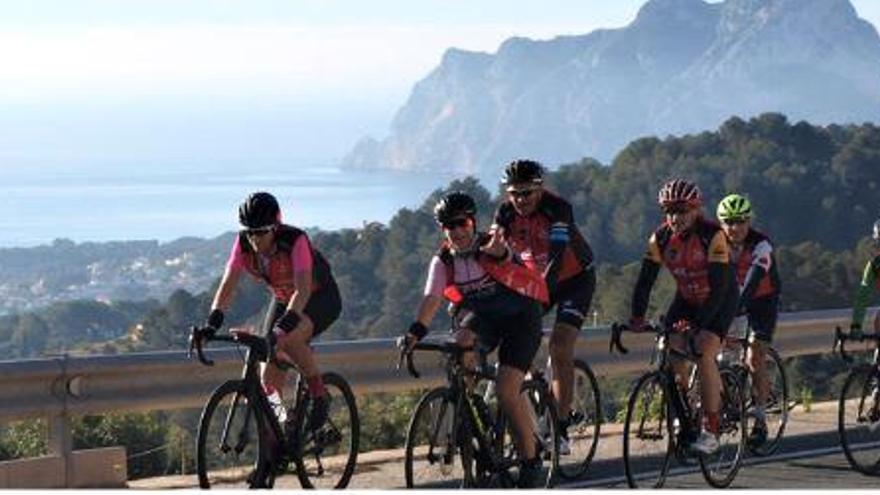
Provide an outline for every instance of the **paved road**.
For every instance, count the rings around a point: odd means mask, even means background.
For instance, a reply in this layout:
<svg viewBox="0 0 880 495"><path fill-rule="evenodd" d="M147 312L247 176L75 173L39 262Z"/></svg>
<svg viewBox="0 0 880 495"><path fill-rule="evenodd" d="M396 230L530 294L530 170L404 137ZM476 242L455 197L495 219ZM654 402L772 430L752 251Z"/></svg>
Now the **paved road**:
<svg viewBox="0 0 880 495"><path fill-rule="evenodd" d="M747 458L732 486L738 488L787 489L809 489L880 488L880 478L864 476L852 470L840 450L836 427L836 403L815 404L811 412L806 413L800 407L793 409L787 433L778 454L768 458ZM620 454L619 426L608 425L599 444L600 448L585 480L563 484L567 488L626 488ZM351 484L351 488L399 488L404 486L401 451L386 451L363 454L359 460L359 465ZM708 488L697 468L675 466L664 488ZM129 482L132 488L182 488L195 486L194 476L177 476ZM286 476L275 482L278 488L300 488L295 476ZM872 449L880 458L880 445ZM226 488L236 488L240 485L231 485Z"/></svg>

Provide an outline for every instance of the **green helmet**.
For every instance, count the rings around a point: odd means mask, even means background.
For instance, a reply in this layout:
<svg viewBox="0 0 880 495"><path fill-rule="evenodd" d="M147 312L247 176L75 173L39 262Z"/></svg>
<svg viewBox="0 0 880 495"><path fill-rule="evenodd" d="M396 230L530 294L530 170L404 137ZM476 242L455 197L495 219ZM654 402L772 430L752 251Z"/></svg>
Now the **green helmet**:
<svg viewBox="0 0 880 495"><path fill-rule="evenodd" d="M723 199L719 204L717 210L717 218L722 221L729 220L741 220L750 219L752 215L752 211L750 201L744 196L737 194L730 194Z"/></svg>

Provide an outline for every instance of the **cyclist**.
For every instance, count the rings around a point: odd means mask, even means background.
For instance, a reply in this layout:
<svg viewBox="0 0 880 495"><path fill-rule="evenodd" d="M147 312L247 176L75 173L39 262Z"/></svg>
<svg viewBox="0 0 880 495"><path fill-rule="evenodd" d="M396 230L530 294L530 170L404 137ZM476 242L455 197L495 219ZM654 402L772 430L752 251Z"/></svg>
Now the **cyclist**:
<svg viewBox="0 0 880 495"><path fill-rule="evenodd" d="M246 273L266 283L274 296L264 320L263 330L268 339L275 342L277 355L295 363L306 381L312 404L305 426L314 431L323 426L328 416L329 401L316 360L309 344L311 340L329 327L338 317L341 311L340 295L329 265L321 253L313 248L306 233L297 228L283 223L279 205L275 197L266 192L254 192L239 206L239 219L242 229L236 237L220 284L216 292L206 326L209 332L215 332L223 323L224 313L232 302L235 290L242 274ZM283 389L284 371L271 361L263 369L263 384L268 397L277 393L280 399ZM293 421L293 414L287 414L287 422Z"/></svg>
<svg viewBox="0 0 880 495"><path fill-rule="evenodd" d="M851 337L858 338L862 336L862 323L864 319L869 300L880 287L880 244L880 218L873 225L872 237L875 251L874 256L866 265L864 269L862 279L857 292L853 306L850 329ZM874 332L880 331L880 312L875 314L874 325Z"/></svg>
<svg viewBox="0 0 880 495"><path fill-rule="evenodd" d="M715 358L721 347L721 342L734 317L738 300L728 243L719 225L705 218L702 212L702 194L693 182L681 179L673 179L664 184L658 193L658 201L665 215L665 221L651 235L633 295L630 328L637 332L643 330L650 293L662 264L668 268L677 284L676 294L666 314L665 324L683 332L695 329L694 342L700 354L698 365L701 401L704 414L704 427L698 438L691 440L690 449L712 455L719 447L721 396L720 374ZM687 387L687 362L678 361L675 366L680 386ZM675 335L672 344L682 348L686 344L680 335Z"/></svg>
<svg viewBox="0 0 880 495"><path fill-rule="evenodd" d="M543 185L543 167L537 162L523 159L511 162L505 169L503 181L508 197L496 210L494 221L515 253L525 260L531 260L544 277L549 289L551 301L546 309L557 306L554 324L549 343L552 368L552 389L559 408L560 454L569 454L568 427L584 418L572 417L572 404L574 373L574 351L578 334L590 307L596 283L592 251L576 225L570 203L545 189Z"/></svg>
<svg viewBox="0 0 880 495"><path fill-rule="evenodd" d="M497 393L501 406L510 419L515 433L515 443L521 459L519 486L532 487L540 474L542 460L536 444L535 432L530 420L524 399L520 394L521 385L541 342L541 304L548 301L546 286L540 275L518 263L498 232L487 234L477 231L475 202L467 194L455 191L442 197L434 209L435 220L440 224L445 238L441 247L431 260L426 285L416 318L403 337L409 349L428 333L428 326L443 303L444 297L457 306L457 343L465 347L472 347L477 342L487 352L499 347L499 370L497 380Z"/></svg>
<svg viewBox="0 0 880 495"><path fill-rule="evenodd" d="M752 208L749 199L737 193L726 196L717 206L717 215L731 248L731 261L734 265L740 293L737 315L747 314L748 322L755 338L749 345L747 358L753 378L755 390L755 423L747 440L752 447L759 447L767 441L767 431L765 406L770 393L770 385L765 363L767 346L771 344L777 320L779 295L781 286L772 245L767 236L751 227Z"/></svg>

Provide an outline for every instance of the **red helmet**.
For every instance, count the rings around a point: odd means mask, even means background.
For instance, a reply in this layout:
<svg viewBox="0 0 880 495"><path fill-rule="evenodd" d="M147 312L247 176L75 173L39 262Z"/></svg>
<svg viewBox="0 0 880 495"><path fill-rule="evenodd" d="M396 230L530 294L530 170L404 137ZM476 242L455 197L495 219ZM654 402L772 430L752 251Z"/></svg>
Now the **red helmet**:
<svg viewBox="0 0 880 495"><path fill-rule="evenodd" d="M685 204L692 207L696 207L702 205L702 195L698 187L692 182L682 179L672 179L665 183L661 188L658 194L658 202L662 208L674 204Z"/></svg>

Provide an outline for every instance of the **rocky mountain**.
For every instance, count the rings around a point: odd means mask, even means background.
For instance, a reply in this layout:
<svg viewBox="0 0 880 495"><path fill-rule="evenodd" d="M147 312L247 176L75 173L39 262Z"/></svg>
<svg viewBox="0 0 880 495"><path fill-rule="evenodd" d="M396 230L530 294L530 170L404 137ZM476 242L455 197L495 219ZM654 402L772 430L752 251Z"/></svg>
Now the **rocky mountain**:
<svg viewBox="0 0 880 495"><path fill-rule="evenodd" d="M415 85L407 102L399 109L386 139L363 138L345 158L344 165L357 168L380 167L407 170L448 170L482 175L517 157L533 157L551 165L591 156L607 162L629 141L640 136L677 134L714 129L733 114L745 118L769 111L785 113L792 120L804 119L816 124L880 121L880 36L871 24L859 18L849 0L730 0L712 4L699 0L650 0L641 8L635 20L626 27L540 41L514 37L504 42L494 55L449 49L436 69Z"/></svg>

